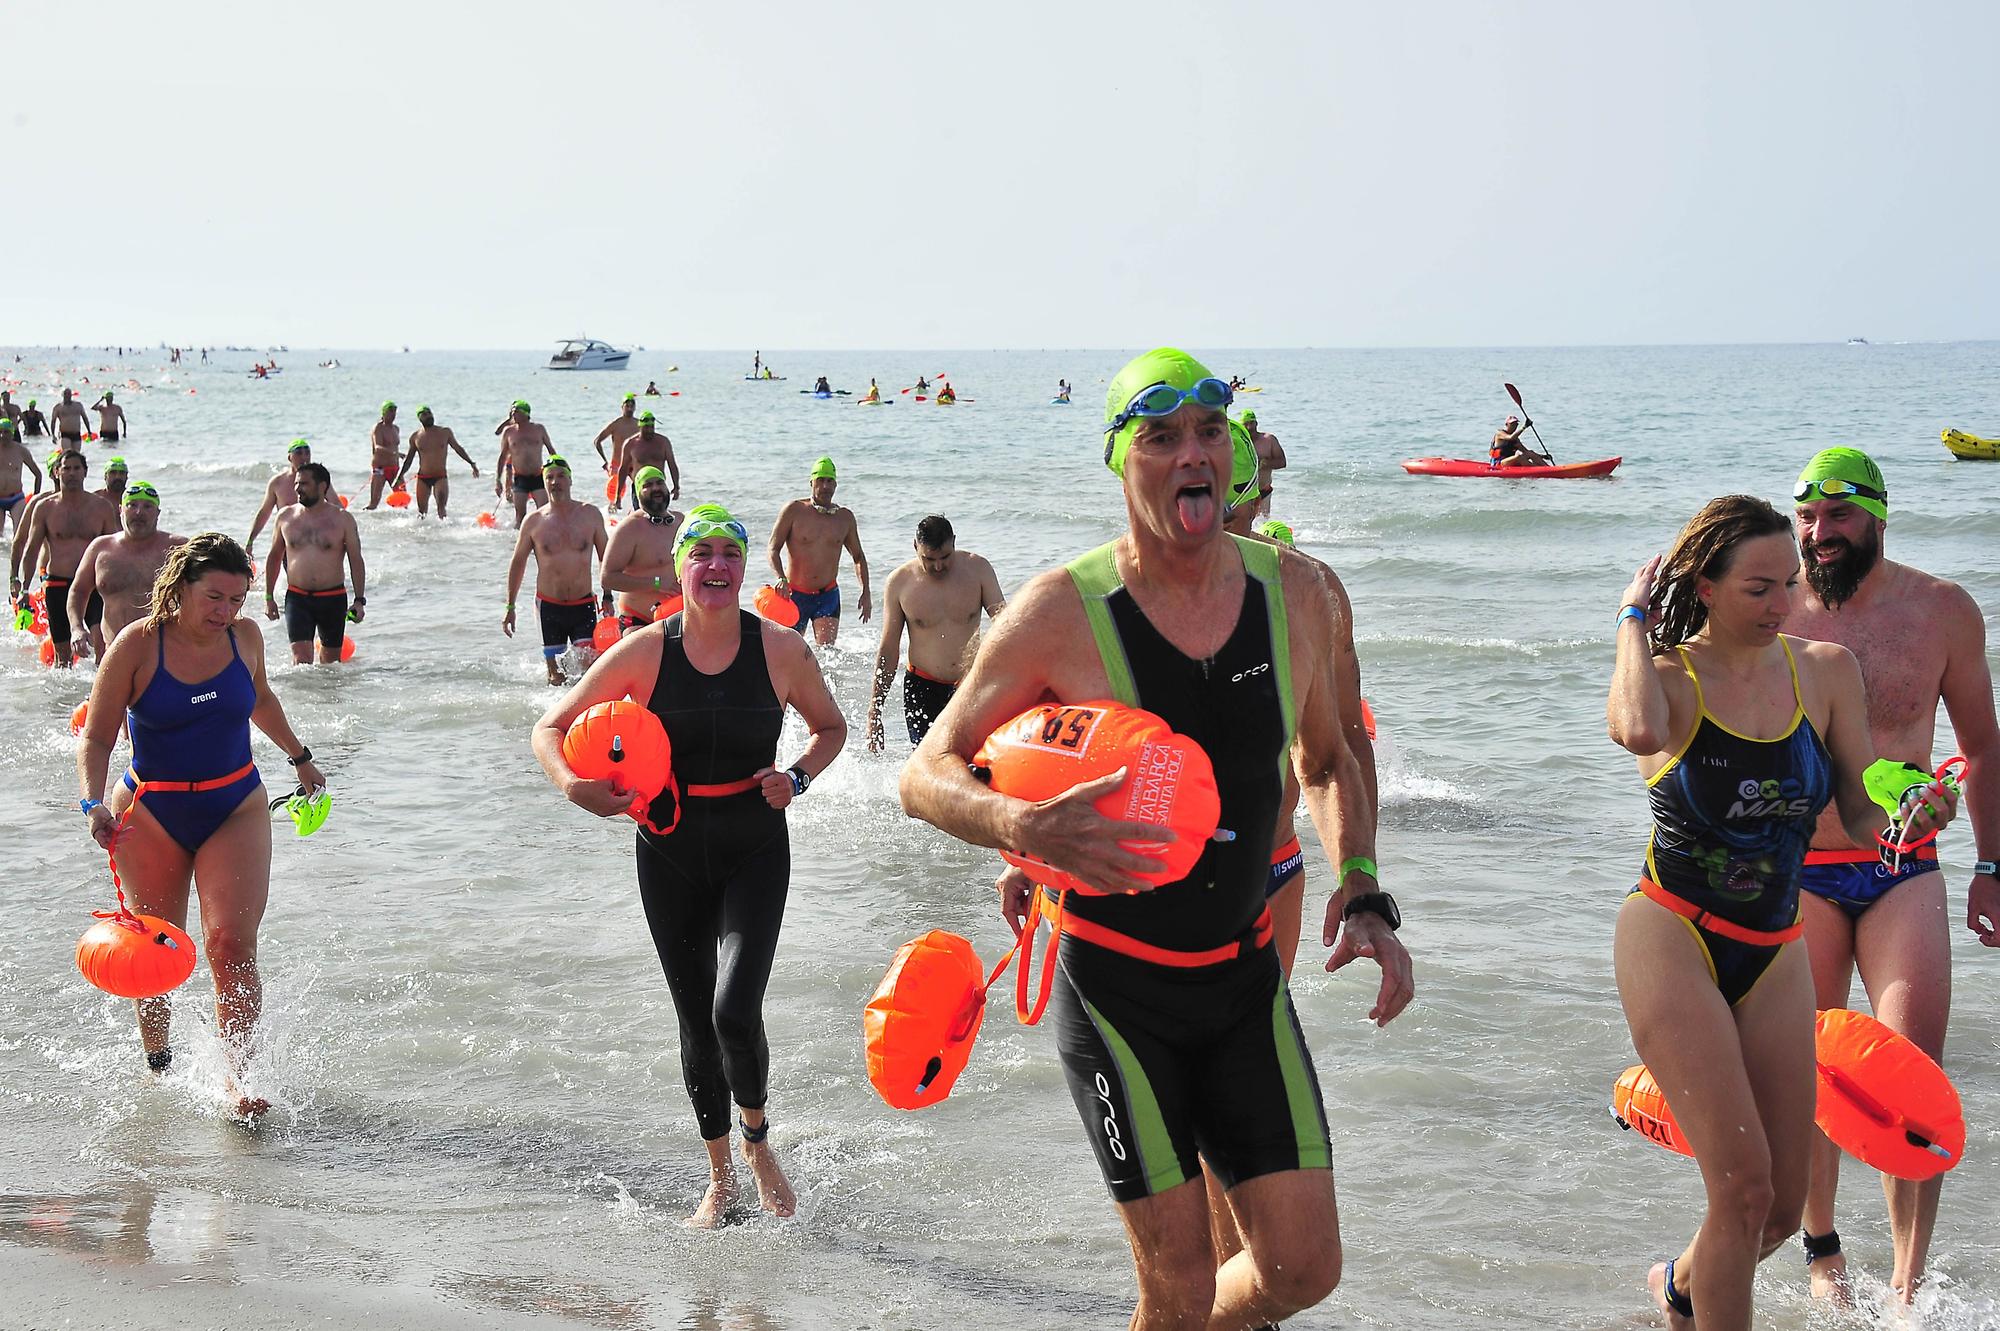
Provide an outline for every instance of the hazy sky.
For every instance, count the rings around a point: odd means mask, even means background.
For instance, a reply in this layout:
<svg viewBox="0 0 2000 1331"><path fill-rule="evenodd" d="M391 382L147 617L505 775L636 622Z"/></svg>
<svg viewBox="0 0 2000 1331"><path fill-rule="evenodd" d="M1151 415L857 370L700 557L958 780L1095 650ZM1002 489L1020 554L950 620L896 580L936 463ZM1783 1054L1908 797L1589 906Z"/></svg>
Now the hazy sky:
<svg viewBox="0 0 2000 1331"><path fill-rule="evenodd" d="M283 342L300 346L535 347L578 331L655 348L1487 345L2000 337L2000 102L1984 86L2000 37L2000 5L1620 4L773 3L183 4L14 0L7 7L0 113L12 190L0 222L0 342Z"/></svg>

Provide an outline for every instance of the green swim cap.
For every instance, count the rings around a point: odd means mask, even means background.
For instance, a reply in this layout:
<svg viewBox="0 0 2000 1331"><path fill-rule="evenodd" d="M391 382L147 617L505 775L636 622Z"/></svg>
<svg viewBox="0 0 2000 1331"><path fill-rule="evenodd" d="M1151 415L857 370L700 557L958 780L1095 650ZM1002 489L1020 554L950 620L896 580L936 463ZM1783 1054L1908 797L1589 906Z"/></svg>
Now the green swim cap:
<svg viewBox="0 0 2000 1331"><path fill-rule="evenodd" d="M37 402L34 398L27 401L27 405L30 409L37 407Z"/></svg>
<svg viewBox="0 0 2000 1331"><path fill-rule="evenodd" d="M381 411L385 413L396 408L397 404L393 401L383 401Z"/></svg>
<svg viewBox="0 0 2000 1331"><path fill-rule="evenodd" d="M125 490L123 498L124 502L129 504L136 499L149 501L157 506L161 503L158 491L151 482L142 480L133 482Z"/></svg>
<svg viewBox="0 0 2000 1331"><path fill-rule="evenodd" d="M696 506L690 512L675 542L674 565L677 577L683 574L686 557L693 545L704 539L719 537L733 542L747 557L747 530L724 506L709 503Z"/></svg>
<svg viewBox="0 0 2000 1331"><path fill-rule="evenodd" d="M1259 467L1254 443L1248 430L1239 422L1231 421L1229 425L1232 443L1232 470L1224 512L1232 511L1246 504L1254 503L1258 496L1257 478Z"/></svg>
<svg viewBox="0 0 2000 1331"><path fill-rule="evenodd" d="M641 423L657 421L654 413L650 411L646 411L639 414L637 418Z"/></svg>
<svg viewBox="0 0 2000 1331"><path fill-rule="evenodd" d="M812 479L836 479L835 465L830 457L823 456L814 463L809 474Z"/></svg>
<svg viewBox="0 0 2000 1331"><path fill-rule="evenodd" d="M126 460L119 456L112 456L108 461L105 468L105 474L129 470Z"/></svg>
<svg viewBox="0 0 2000 1331"><path fill-rule="evenodd" d="M1243 426L1254 433L1256 429L1257 419L1255 411L1246 409L1239 418Z"/></svg>
<svg viewBox="0 0 2000 1331"><path fill-rule="evenodd" d="M1260 523L1257 529L1259 533L1278 541L1289 547L1295 547L1296 541L1292 528L1282 521L1272 518Z"/></svg>
<svg viewBox="0 0 2000 1331"><path fill-rule="evenodd" d="M287 457L292 453L302 451L310 451L311 446L307 440L303 438L296 438L287 449Z"/></svg>
<svg viewBox="0 0 2000 1331"><path fill-rule="evenodd" d="M559 469L565 472L571 472L570 464L564 458L551 452L543 464L543 470Z"/></svg>
<svg viewBox="0 0 2000 1331"><path fill-rule="evenodd" d="M531 408L529 403L524 400L516 400L511 404L512 410L518 411L524 415L531 415Z"/></svg>
<svg viewBox="0 0 2000 1331"><path fill-rule="evenodd" d="M14 429L14 425L12 419L6 416L0 416L0 432L4 432L11 433Z"/></svg>
<svg viewBox="0 0 2000 1331"><path fill-rule="evenodd" d="M1856 494L1830 496L1849 502L1879 518L1887 519L1886 493L1887 488L1880 469L1868 455L1860 450L1846 447L1832 447L1816 453L1799 475L1795 488L1795 497L1809 485L1824 480L1835 479L1867 487L1885 496L1879 500ZM1816 497L1809 493L1800 502Z"/></svg>
<svg viewBox="0 0 2000 1331"><path fill-rule="evenodd" d="M622 401L627 402L636 402L637 393L633 392L628 392L623 395Z"/></svg>
<svg viewBox="0 0 2000 1331"><path fill-rule="evenodd" d="M1114 376L1107 392L1104 420L1107 426L1121 414L1140 391L1160 382L1185 392L1199 380L1214 377L1207 368L1183 351L1162 347L1145 353L1131 361ZM1104 461L1114 473L1122 478L1125 455L1140 420L1134 418L1107 441Z"/></svg>
<svg viewBox="0 0 2000 1331"><path fill-rule="evenodd" d="M658 480L665 484L666 478L663 472L657 467L649 465L640 468L634 475L634 483L636 487L643 488L649 481Z"/></svg>
<svg viewBox="0 0 2000 1331"><path fill-rule="evenodd" d="M416 409L415 414L420 416L430 414L432 414L431 408L426 405L420 405Z"/></svg>

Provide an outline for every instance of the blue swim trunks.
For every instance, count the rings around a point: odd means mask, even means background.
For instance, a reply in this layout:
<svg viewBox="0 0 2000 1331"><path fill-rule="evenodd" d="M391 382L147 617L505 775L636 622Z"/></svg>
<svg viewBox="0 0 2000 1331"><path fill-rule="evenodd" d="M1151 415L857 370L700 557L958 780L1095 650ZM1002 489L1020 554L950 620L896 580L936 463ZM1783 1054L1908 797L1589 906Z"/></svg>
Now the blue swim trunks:
<svg viewBox="0 0 2000 1331"><path fill-rule="evenodd" d="M1902 858L1900 871L1894 873L1878 852L1865 850L1813 851L1807 853L1800 883L1802 889L1841 907L1851 917L1857 917L1896 886L1910 879L1939 869L1938 859L1907 855Z"/></svg>
<svg viewBox="0 0 2000 1331"><path fill-rule="evenodd" d="M25 500L25 492L18 491L11 495L0 497L0 511L10 511Z"/></svg>
<svg viewBox="0 0 2000 1331"><path fill-rule="evenodd" d="M841 610L839 585L835 584L816 592L806 592L794 587L788 588L788 594L800 613L800 622L804 623L823 618L838 618Z"/></svg>

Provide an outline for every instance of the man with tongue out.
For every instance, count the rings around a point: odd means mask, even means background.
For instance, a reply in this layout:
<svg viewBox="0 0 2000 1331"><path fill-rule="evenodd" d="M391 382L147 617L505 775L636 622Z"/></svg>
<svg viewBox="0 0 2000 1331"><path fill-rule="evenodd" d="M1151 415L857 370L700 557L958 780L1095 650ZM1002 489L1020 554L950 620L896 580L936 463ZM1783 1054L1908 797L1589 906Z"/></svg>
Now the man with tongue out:
<svg viewBox="0 0 2000 1331"><path fill-rule="evenodd" d="M1376 884L1371 811L1362 770L1342 731L1334 668L1338 616L1320 573L1294 551L1224 533L1224 494L1232 464L1229 387L1186 353L1163 347L1133 360L1113 380L1107 400L1102 459L1122 483L1128 529L1115 541L1030 581L985 639L965 680L901 774L904 809L965 841L1039 859L1078 876L1097 892L1067 895L1063 910L1084 925L1063 939L1052 1013L1064 1072L1129 1238L1139 1289L1134 1328L1264 1326L1321 1301L1339 1280L1341 1257L1327 1127L1315 1077L1274 949L1265 891L1285 772L1296 769L1321 840L1346 856L1326 919L1327 968L1370 956L1384 975L1370 1018L1385 1024L1411 1000L1410 959L1396 938L1397 906ZM1223 827L1185 878L1156 888L1135 875L1155 869L1164 828L1100 816L1093 802L1124 784L1123 769L1037 804L995 793L968 769L987 735L1032 705L1099 699L1145 708L1202 745L1215 769ZM1223 1190L1246 1246L1220 1262L1208 1232L1208 1177ZM1020 919L1018 880L1002 876L1002 910Z"/></svg>

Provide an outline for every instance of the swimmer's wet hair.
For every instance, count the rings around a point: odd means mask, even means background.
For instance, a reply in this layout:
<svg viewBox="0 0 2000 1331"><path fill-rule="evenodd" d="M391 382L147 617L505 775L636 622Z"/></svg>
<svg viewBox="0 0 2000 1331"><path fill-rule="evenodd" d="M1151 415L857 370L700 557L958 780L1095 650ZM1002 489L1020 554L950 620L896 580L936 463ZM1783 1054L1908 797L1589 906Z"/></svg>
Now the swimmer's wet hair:
<svg viewBox="0 0 2000 1331"><path fill-rule="evenodd" d="M179 612L182 589L211 572L239 575L248 580L253 576L250 561L243 547L227 534L215 531L204 531L171 548L152 587L147 626L156 632Z"/></svg>
<svg viewBox="0 0 2000 1331"><path fill-rule="evenodd" d="M1699 579L1717 580L1728 571L1738 546L1745 541L1772 534L1791 535L1791 521L1762 498L1740 494L1713 498L1684 526L1661 564L1648 609L1648 632L1653 656L1661 655L1696 635L1705 626L1709 611L1697 592Z"/></svg>
<svg viewBox="0 0 2000 1331"><path fill-rule="evenodd" d="M916 538L919 543L928 549L939 549L955 539L954 532L949 520L942 516L933 514L925 517L917 525Z"/></svg>

